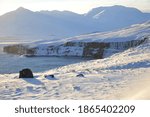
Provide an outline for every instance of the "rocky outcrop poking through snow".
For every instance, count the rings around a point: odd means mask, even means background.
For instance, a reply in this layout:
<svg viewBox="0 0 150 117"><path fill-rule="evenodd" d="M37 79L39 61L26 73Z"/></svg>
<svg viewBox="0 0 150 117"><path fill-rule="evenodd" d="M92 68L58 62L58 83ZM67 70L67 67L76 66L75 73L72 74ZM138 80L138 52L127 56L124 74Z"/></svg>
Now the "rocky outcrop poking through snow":
<svg viewBox="0 0 150 117"><path fill-rule="evenodd" d="M95 42L90 42L92 43L85 43L83 54L84 57L88 57L99 58L103 58L104 50L105 48L109 48L109 43L102 43L104 42L99 43Z"/></svg>

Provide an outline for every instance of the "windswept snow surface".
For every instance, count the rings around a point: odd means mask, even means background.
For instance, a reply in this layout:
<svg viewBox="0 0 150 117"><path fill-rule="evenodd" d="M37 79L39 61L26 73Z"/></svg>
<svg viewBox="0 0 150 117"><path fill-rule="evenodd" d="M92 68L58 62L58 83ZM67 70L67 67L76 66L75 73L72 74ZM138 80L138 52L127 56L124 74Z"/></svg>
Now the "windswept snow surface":
<svg viewBox="0 0 150 117"><path fill-rule="evenodd" d="M150 80L150 42L148 42L135 48L132 48L121 53L118 53L108 58L97 60L93 60L76 64L74 64L47 71L44 73L36 73L34 79L19 79L17 74L0 74L0 99L150 99L150 84L149 86ZM55 78L48 77L44 77L45 75L49 75L54 73ZM83 74L84 78L81 75L77 76L79 74Z"/></svg>

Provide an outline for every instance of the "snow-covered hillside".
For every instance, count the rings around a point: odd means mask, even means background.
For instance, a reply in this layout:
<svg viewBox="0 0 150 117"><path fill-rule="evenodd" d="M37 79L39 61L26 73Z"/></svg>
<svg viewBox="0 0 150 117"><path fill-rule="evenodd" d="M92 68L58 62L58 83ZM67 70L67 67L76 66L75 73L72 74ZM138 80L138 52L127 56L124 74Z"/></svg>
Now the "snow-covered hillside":
<svg viewBox="0 0 150 117"><path fill-rule="evenodd" d="M145 23L133 25L127 28L122 28L124 29L114 31L106 32L93 33L84 35L77 36L69 38L65 38L58 41L44 41L34 42L27 45L15 45L4 47L4 52L22 55L39 56L75 56L86 57L103 58L107 57L115 53L124 51L125 50L139 45L147 41L147 38L150 34L150 23L149 21Z"/></svg>
<svg viewBox="0 0 150 117"><path fill-rule="evenodd" d="M0 99L150 99L150 84L149 86L150 80L149 78L150 74L150 37L146 43L134 48L131 48L121 53L116 54L108 58L79 63L62 67L41 73L34 73L35 77L34 79L18 79L18 74L1 74L0 77L1 82L0 83ZM53 78L48 76L52 74L56 77ZM84 75L84 77L81 76Z"/></svg>
<svg viewBox="0 0 150 117"><path fill-rule="evenodd" d="M17 38L33 40L34 39L52 39L50 40L64 38L77 35L90 33L93 32L102 31L100 32L114 30L122 28L135 24L144 22L150 19L150 13L143 13L137 9L128 7L120 6L112 6L110 7L101 7L95 8L89 11L88 13L84 14L78 14L68 11L46 11L34 12L27 9L21 7L13 11L0 16L0 37L4 37L9 36Z"/></svg>
<svg viewBox="0 0 150 117"><path fill-rule="evenodd" d="M88 34L76 36L75 37L67 38L64 40L67 42L72 41L77 42L75 41L82 42L92 42L90 41L95 42L123 42L128 41L141 39L142 35L143 36L149 35L150 31L150 20L146 22L141 24L135 24L128 27L113 31L105 32L100 32Z"/></svg>

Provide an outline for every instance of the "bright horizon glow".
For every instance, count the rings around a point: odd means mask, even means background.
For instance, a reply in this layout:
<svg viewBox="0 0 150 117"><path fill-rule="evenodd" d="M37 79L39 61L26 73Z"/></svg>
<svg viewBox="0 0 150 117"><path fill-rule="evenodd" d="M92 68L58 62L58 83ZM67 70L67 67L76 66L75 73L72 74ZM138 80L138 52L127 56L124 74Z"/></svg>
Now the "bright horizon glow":
<svg viewBox="0 0 150 117"><path fill-rule="evenodd" d="M95 7L106 6L121 5L130 7L134 7L144 12L150 12L150 0L0 0L0 15L4 14L10 11L12 11L18 8L19 7L23 7L33 11L47 10L51 11L52 10L59 10L61 11L66 10L78 13L80 14L88 12L91 9Z"/></svg>

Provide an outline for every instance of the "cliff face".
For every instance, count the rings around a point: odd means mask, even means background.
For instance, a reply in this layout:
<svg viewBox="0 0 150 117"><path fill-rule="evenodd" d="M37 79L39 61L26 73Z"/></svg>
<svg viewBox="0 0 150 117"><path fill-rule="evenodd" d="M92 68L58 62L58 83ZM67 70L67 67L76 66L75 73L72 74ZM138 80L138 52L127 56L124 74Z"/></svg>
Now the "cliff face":
<svg viewBox="0 0 150 117"><path fill-rule="evenodd" d="M17 44L19 45L15 45L5 46L3 49L3 51L10 54L24 55L34 55L36 50L34 48L30 48L27 46L23 46L25 45Z"/></svg>
<svg viewBox="0 0 150 117"><path fill-rule="evenodd" d="M99 42L93 42L85 43L83 51L83 55L81 56L86 57L100 58L101 59L107 56L109 56L113 54L113 53L117 53L118 52L123 51L132 47L138 46L139 45L145 42L146 42L147 38L145 38L141 40L135 40L123 42L106 42L108 43L101 42L97 43Z"/></svg>
<svg viewBox="0 0 150 117"><path fill-rule="evenodd" d="M100 43L92 42L90 43L86 43L84 47L83 54L84 57L88 57L99 58L103 58L104 51L107 47L108 49L110 44L108 43L102 43L104 42Z"/></svg>
<svg viewBox="0 0 150 117"><path fill-rule="evenodd" d="M4 47L3 51L7 53L17 54L20 55L37 56L71 56L88 57L97 58L101 59L107 56L109 56L113 54L114 53L118 52L123 51L132 47L138 46L139 45L147 41L148 39L149 38L144 38L140 40L135 40L123 42L68 42L60 45L54 46L56 45L51 46L47 45L41 45L33 48L29 48L29 46L20 45L16 45L8 46Z"/></svg>

